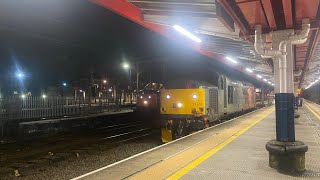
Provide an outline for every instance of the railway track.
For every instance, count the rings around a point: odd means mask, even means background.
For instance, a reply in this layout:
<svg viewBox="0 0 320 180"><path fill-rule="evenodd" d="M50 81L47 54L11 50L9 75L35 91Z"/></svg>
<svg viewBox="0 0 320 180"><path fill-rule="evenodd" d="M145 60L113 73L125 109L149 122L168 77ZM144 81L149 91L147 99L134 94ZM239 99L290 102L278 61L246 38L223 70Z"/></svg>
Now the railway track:
<svg viewBox="0 0 320 180"><path fill-rule="evenodd" d="M0 147L0 177L5 174L9 176L17 175L19 176L29 168L41 168L44 166L75 158L80 158L85 155L98 153L121 147L121 146L129 143L134 146L135 141L141 140L155 144L160 143L156 140L159 135L150 127L145 125L144 121L135 121L133 122L121 122L117 124L112 124L95 129L95 131L91 132L86 131L85 133L67 134L51 137L45 140L24 144L22 145L16 142ZM18 174L14 171L20 172Z"/></svg>

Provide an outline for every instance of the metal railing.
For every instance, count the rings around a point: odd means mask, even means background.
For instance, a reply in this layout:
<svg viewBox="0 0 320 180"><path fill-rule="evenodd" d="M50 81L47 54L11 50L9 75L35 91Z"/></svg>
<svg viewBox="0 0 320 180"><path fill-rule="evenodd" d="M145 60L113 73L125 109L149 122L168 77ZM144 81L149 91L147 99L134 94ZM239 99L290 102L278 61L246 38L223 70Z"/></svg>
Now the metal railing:
<svg viewBox="0 0 320 180"><path fill-rule="evenodd" d="M94 100L91 98L82 98L76 99L72 97L45 97L47 98L39 97L23 97L25 98L17 97L6 97L4 98L0 98L0 119L13 120L17 119L21 120L26 119L49 118L56 117L72 116L79 115L84 115L98 113L110 110L115 110L120 109L121 102L112 102L107 99L98 99ZM124 104L130 104L130 102Z"/></svg>
<svg viewBox="0 0 320 180"><path fill-rule="evenodd" d="M85 116L85 115L101 113L109 111L121 111L121 106L125 105L132 106L132 102L121 103L120 99L116 102L114 102L109 99L104 99L100 98L96 99L90 98L59 97L26 97L12 96L10 97L6 97L0 98L0 137L4 124L10 121L15 120L23 121L34 120L38 120L52 118L56 118L78 116Z"/></svg>

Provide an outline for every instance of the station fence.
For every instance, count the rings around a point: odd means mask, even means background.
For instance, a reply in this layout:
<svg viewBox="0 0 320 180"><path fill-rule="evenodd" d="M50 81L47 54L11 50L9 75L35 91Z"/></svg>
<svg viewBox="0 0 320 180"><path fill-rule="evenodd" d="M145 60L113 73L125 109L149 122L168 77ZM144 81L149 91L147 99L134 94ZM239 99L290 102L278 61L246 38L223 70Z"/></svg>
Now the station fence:
<svg viewBox="0 0 320 180"><path fill-rule="evenodd" d="M88 98L60 97L41 97L27 96L25 97L11 96L9 97L4 97L0 98L0 137L2 136L4 124L16 120L20 121L37 120L66 117L83 116L91 114L95 114L110 111L120 111L124 105L131 106L135 102L131 102L121 103L120 98L118 101L114 102L109 99L104 99L100 98L96 99L92 98Z"/></svg>

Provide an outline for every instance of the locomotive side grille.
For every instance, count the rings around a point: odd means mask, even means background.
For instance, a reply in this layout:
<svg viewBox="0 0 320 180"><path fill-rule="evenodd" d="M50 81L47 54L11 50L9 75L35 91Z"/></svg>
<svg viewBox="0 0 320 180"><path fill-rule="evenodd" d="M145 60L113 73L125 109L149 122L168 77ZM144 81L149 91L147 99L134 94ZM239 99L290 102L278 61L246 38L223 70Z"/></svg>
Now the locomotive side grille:
<svg viewBox="0 0 320 180"><path fill-rule="evenodd" d="M209 91L209 109L214 111L214 114L217 114L218 112L218 90L214 88L210 88Z"/></svg>

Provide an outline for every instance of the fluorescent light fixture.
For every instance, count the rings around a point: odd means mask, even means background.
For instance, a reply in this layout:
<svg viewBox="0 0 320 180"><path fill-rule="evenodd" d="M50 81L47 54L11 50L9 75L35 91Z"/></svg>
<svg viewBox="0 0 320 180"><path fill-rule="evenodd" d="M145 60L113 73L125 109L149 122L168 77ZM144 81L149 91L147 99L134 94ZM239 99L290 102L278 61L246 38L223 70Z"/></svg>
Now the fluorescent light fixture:
<svg viewBox="0 0 320 180"><path fill-rule="evenodd" d="M173 28L180 33L186 36L192 40L199 43L201 42L201 39L200 39L194 35L190 32L178 25L174 25Z"/></svg>
<svg viewBox="0 0 320 180"><path fill-rule="evenodd" d="M257 75L257 78L261 79L263 77L261 75Z"/></svg>
<svg viewBox="0 0 320 180"><path fill-rule="evenodd" d="M263 79L263 81L267 82L267 79Z"/></svg>
<svg viewBox="0 0 320 180"><path fill-rule="evenodd" d="M272 86L274 86L274 83L272 83Z"/></svg>
<svg viewBox="0 0 320 180"><path fill-rule="evenodd" d="M246 68L246 72L247 71L251 73L254 71L249 68Z"/></svg>
<svg viewBox="0 0 320 180"><path fill-rule="evenodd" d="M273 84L269 81L268 82L269 84Z"/></svg>
<svg viewBox="0 0 320 180"><path fill-rule="evenodd" d="M235 64L239 63L238 62L232 58L227 56L226 59L230 61Z"/></svg>

